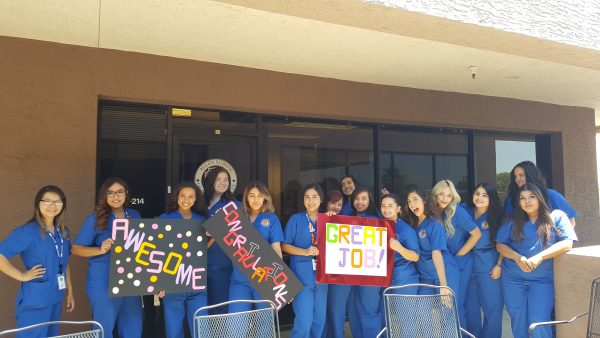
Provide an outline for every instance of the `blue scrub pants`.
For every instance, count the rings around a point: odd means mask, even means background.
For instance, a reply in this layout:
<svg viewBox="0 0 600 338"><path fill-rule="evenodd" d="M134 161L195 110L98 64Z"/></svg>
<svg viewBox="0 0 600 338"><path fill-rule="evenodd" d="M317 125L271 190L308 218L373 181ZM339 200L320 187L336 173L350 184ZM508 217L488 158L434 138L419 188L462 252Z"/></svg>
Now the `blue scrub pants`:
<svg viewBox="0 0 600 338"><path fill-rule="evenodd" d="M19 308L17 304L16 315L16 319L17 327L19 328L50 321L56 321L60 320L62 305L62 301L49 306L41 308ZM46 337L58 335L58 325L52 325L50 326L45 326L34 329L26 330L21 333L16 334L16 337L20 338L31 337Z"/></svg>
<svg viewBox="0 0 600 338"><path fill-rule="evenodd" d="M229 290L229 294L230 300L263 300L262 296L249 284L246 282L239 282L232 279L231 285ZM249 311L255 308L258 309L269 307L266 305L260 304L254 305L247 303L235 303L229 305L229 313L241 312L245 311Z"/></svg>
<svg viewBox="0 0 600 338"><path fill-rule="evenodd" d="M381 311L381 288L372 286L353 286L353 291L350 296L349 317L352 334L354 338L363 338L376 337L383 327L382 325L383 319L383 314Z"/></svg>
<svg viewBox="0 0 600 338"><path fill-rule="evenodd" d="M467 330L477 337L501 338L502 334L502 327L503 309L504 305L501 279L494 280L490 278L489 273L473 273L468 286L465 307L467 319ZM483 323L482 325L481 311L483 311Z"/></svg>
<svg viewBox="0 0 600 338"><path fill-rule="evenodd" d="M506 308L511 318L511 327L514 338L528 338L528 328L531 323L535 322L550 321L552 311L554 307L554 286L552 278L536 279L526 279L505 273L501 276ZM532 336L535 338L553 338L552 328L547 326L537 328Z"/></svg>
<svg viewBox="0 0 600 338"><path fill-rule="evenodd" d="M352 334L353 337L357 337L360 333L360 327L358 323L358 319L356 315L357 311L355 302L351 301L354 297L353 295L354 291L352 285L342 285L330 284L328 288L327 305L327 319L326 338L344 338L344 330L346 311L348 311Z"/></svg>
<svg viewBox="0 0 600 338"><path fill-rule="evenodd" d="M108 297L107 289L99 288L88 290L88 295L92 309L92 313L93 320L99 322L102 326L104 330L104 338L113 338L113 331L116 323L118 329L119 338L140 338L142 334L143 320L141 296L113 297Z"/></svg>
<svg viewBox="0 0 600 338"><path fill-rule="evenodd" d="M207 275L207 285L208 305L213 305L222 303L230 300L229 293L231 282L232 269L231 266L221 267L214 267L208 266ZM222 314L227 313L227 306L219 307L209 310L210 314ZM225 259L229 259L226 256Z"/></svg>
<svg viewBox="0 0 600 338"><path fill-rule="evenodd" d="M296 296L292 303L295 316L294 323L290 336L292 338L321 338L325 325L326 317L328 284L317 284L310 286L304 286L303 290Z"/></svg>
<svg viewBox="0 0 600 338"><path fill-rule="evenodd" d="M466 298L468 286L470 281L473 267L473 261L472 257L470 253L465 256L455 256L459 269L459 286L458 290L454 290L457 301L457 308L459 315L460 323L463 328L468 326L468 322L465 308Z"/></svg>
<svg viewBox="0 0 600 338"><path fill-rule="evenodd" d="M193 337L193 332L194 314L196 310L207 305L207 292L189 292L187 293L183 293L167 294L163 299L164 314L166 331L167 338L184 338L184 331L182 323L186 316L190 332ZM207 311L203 311L198 314L201 315L208 315Z"/></svg>

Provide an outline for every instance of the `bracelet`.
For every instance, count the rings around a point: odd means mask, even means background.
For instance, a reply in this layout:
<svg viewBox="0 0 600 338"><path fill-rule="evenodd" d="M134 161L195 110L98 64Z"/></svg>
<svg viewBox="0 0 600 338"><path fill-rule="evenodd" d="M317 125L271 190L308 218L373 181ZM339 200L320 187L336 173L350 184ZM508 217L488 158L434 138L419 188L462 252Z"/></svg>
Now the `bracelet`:
<svg viewBox="0 0 600 338"><path fill-rule="evenodd" d="M502 267L501 264L497 264L493 267L496 267L501 268Z"/></svg>

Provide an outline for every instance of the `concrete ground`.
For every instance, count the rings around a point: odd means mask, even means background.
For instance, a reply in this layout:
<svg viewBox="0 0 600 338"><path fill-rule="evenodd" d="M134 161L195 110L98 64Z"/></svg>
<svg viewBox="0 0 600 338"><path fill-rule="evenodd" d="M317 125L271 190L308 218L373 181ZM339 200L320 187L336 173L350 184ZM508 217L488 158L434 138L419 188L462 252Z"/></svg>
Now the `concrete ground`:
<svg viewBox="0 0 600 338"><path fill-rule="evenodd" d="M504 311L503 322L503 331L502 338L509 338L513 337L511 333L510 324L510 318L507 313L508 312ZM290 331L289 329L287 330L282 330L281 333L281 338L289 338L290 336ZM345 337L348 338L352 338L350 331L348 322L346 322L346 327L345 331L346 333Z"/></svg>

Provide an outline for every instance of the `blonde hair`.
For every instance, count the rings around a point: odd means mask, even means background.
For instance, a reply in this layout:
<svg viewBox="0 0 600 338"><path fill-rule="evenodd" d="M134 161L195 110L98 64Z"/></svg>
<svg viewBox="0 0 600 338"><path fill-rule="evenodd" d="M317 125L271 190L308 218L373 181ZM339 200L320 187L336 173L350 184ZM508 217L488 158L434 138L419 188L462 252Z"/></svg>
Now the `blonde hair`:
<svg viewBox="0 0 600 338"><path fill-rule="evenodd" d="M444 180L438 181L432 189L432 194L434 195L434 199L441 190L445 188L449 188L452 196L452 200L448 206L444 210L440 210L440 218L441 216L441 212L445 210L445 218L443 221L443 223L447 233L447 237L451 237L455 234L455 229L452 223L453 218L456 212L456 207L461 203L461 198L456 189L453 183L449 180ZM437 199L436 204L437 206Z"/></svg>
<svg viewBox="0 0 600 338"><path fill-rule="evenodd" d="M246 187L243 194L242 205L243 210L250 216L250 208L248 204L247 196L251 189L256 188L264 197L264 201L260 211L262 213L266 212L270 213L274 212L274 208L271 196L265 184L259 181L251 181Z"/></svg>

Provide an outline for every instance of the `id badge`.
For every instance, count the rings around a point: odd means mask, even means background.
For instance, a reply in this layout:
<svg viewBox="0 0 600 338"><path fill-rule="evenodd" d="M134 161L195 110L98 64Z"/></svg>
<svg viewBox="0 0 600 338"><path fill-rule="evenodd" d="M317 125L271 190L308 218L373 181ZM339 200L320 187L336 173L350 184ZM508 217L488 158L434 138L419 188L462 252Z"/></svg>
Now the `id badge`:
<svg viewBox="0 0 600 338"><path fill-rule="evenodd" d="M57 275L58 289L61 290L62 290L66 288L66 283L65 276L63 274L59 274Z"/></svg>
<svg viewBox="0 0 600 338"><path fill-rule="evenodd" d="M316 260L314 257L312 260L313 269L314 271L318 270L316 268Z"/></svg>

